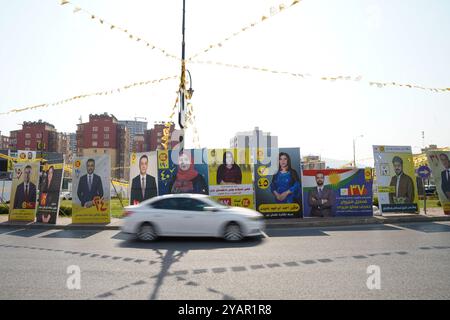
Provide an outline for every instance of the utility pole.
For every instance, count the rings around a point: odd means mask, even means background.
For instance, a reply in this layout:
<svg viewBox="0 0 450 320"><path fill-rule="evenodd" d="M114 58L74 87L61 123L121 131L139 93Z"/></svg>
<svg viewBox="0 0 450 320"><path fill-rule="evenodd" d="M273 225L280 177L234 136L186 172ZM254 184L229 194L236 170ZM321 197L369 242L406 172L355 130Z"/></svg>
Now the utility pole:
<svg viewBox="0 0 450 320"><path fill-rule="evenodd" d="M180 94L180 107L178 120L180 128L184 132L180 137L180 145L181 149L184 149L184 139L185 117L185 73L186 69L185 62L185 0L183 0L183 5L182 28L182 54L181 69Z"/></svg>

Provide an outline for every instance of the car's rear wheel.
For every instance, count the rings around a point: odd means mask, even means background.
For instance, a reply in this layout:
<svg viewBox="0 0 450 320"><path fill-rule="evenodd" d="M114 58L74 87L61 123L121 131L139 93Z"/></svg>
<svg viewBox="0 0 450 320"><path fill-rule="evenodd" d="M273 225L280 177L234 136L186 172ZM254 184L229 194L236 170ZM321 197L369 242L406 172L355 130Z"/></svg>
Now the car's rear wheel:
<svg viewBox="0 0 450 320"><path fill-rule="evenodd" d="M153 241L158 237L155 228L149 223L143 223L139 228L137 234L137 238L141 241Z"/></svg>
<svg viewBox="0 0 450 320"><path fill-rule="evenodd" d="M232 222L232 223L227 224L224 231L224 239L227 241L233 242L240 241L244 238L241 228L237 223Z"/></svg>

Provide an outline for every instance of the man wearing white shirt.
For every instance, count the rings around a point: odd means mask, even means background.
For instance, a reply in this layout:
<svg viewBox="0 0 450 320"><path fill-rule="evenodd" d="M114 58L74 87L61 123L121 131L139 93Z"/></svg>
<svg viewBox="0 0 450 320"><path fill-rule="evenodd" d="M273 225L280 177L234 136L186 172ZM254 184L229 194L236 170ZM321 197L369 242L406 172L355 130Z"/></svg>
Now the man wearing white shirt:
<svg viewBox="0 0 450 320"><path fill-rule="evenodd" d="M156 180L152 175L147 174L148 164L148 156L144 154L140 157L139 162L139 175L132 179L130 202L131 205L136 205L143 201L151 198L156 196L157 194Z"/></svg>
<svg viewBox="0 0 450 320"><path fill-rule="evenodd" d="M448 155L442 152L439 156L441 162L444 167L444 169L441 173L441 188L444 194L447 198L448 199L450 199L450 163Z"/></svg>
<svg viewBox="0 0 450 320"><path fill-rule="evenodd" d="M103 188L102 184L101 177L94 173L95 167L95 159L88 159L86 163L87 174L84 175L80 178L77 190L78 199L79 199L82 207L88 208L93 206L93 202L95 197L103 198Z"/></svg>
<svg viewBox="0 0 450 320"><path fill-rule="evenodd" d="M394 156L392 161L395 173L395 175L391 179L390 186L395 188L395 190L389 194L390 204L410 204L414 202L415 196L414 183L412 178L404 173L403 168L403 160L398 156Z"/></svg>

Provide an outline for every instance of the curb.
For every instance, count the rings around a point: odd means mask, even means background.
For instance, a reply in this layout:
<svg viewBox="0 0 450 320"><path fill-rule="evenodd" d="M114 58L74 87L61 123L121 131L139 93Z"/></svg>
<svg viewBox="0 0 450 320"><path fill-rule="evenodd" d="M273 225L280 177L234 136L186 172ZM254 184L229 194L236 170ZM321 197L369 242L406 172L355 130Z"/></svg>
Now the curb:
<svg viewBox="0 0 450 320"><path fill-rule="evenodd" d="M322 227L345 226L356 225L379 224L411 223L420 222L427 222L450 221L450 216L410 216L386 217L350 218L336 218L325 220L321 220L307 221L310 219L300 220L266 220L266 229L287 228L301 228ZM86 225L80 224L58 225L52 225L37 223L3 222L5 223L0 223L0 228L10 228L37 229L74 230L121 230L121 225Z"/></svg>

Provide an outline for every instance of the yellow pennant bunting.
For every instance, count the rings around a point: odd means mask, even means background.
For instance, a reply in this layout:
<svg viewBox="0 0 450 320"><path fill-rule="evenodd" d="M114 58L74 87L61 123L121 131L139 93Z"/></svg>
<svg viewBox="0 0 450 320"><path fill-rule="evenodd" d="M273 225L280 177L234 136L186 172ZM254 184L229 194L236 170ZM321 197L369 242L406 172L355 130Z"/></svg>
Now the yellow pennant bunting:
<svg viewBox="0 0 450 320"><path fill-rule="evenodd" d="M110 90L79 95L75 96L55 102L42 104L21 108L17 108L9 110L10 111L0 113L0 115L5 115L13 113L16 113L29 110L34 110L40 108L54 106L67 103L79 99L95 96L110 95L110 94L119 93L124 90L139 86L142 86L159 83L165 81L178 78L178 76L171 76L155 80L151 80L143 82L136 82L130 85L123 86L123 87Z"/></svg>
<svg viewBox="0 0 450 320"><path fill-rule="evenodd" d="M168 53L166 50L150 43L150 42L146 41L142 38L128 32L128 30L116 25L111 23L80 7L75 5L67 0L61 0L60 5L69 5L74 6L73 13L77 13L80 12L89 16L93 20L97 20L100 24L109 26L110 31L114 29L122 32L128 34L128 38L134 41L144 43L148 48L152 49L156 49L161 52L165 56L179 61L182 60L175 55Z"/></svg>
<svg viewBox="0 0 450 320"><path fill-rule="evenodd" d="M214 48L223 46L223 43L228 41L232 38L237 36L242 33L252 28L274 16L280 13L286 9L286 4L282 3L278 5L278 11L274 10L276 11L271 12L270 16L264 15L262 15L260 19L254 22L253 22L237 31L226 37L221 41L217 43L213 44L211 44L206 48L200 51L189 58L188 60L191 61L196 58L203 53L205 53ZM289 8L299 3L301 1L299 0L293 0L289 6Z"/></svg>
<svg viewBox="0 0 450 320"><path fill-rule="evenodd" d="M191 63L205 64L222 66L227 67L246 70L251 69L251 70L277 74L284 74L289 75L294 77L307 78L317 78L308 73L304 74L285 71L273 70L266 68L257 67L246 65L241 65L224 63L210 60L206 61L197 60L195 61L191 61ZM366 81L371 86L375 86L379 88L388 87L386 86L404 87L417 89L426 90L434 92L449 92L450 88L438 88L428 87L411 84L403 84L395 82L382 82ZM358 82L362 80L362 76L337 76L333 77L327 76L318 77L319 80L334 82L338 80L350 81L354 81Z"/></svg>

